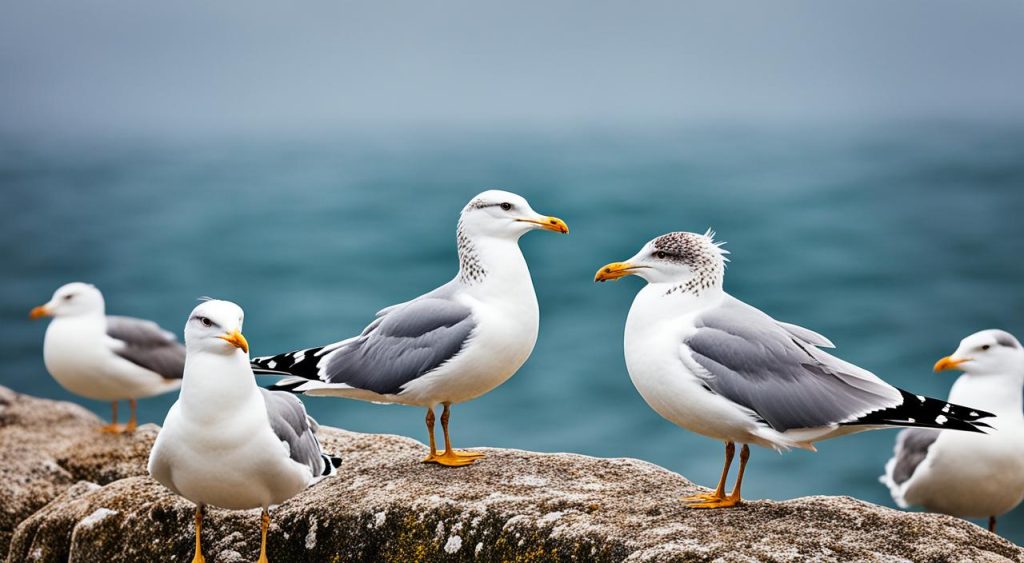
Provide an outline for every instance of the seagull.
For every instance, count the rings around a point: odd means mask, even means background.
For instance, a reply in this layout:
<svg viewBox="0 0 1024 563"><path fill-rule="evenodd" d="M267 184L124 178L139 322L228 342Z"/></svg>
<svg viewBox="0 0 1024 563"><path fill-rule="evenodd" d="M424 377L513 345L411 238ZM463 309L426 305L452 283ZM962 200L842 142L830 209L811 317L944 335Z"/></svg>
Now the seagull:
<svg viewBox="0 0 1024 563"><path fill-rule="evenodd" d="M239 306L228 301L208 300L193 309L185 326L186 364L179 399L170 409L150 453L148 471L153 478L175 493L195 503L195 563L204 563L200 543L203 514L207 505L239 510L262 507L260 562L266 563L266 538L270 520L268 507L284 502L335 471L340 465L340 459L324 453L315 435L318 426L307 414L300 400L289 393L265 390L257 386L249 363L248 344L241 332L243 312Z"/></svg>
<svg viewBox="0 0 1024 563"><path fill-rule="evenodd" d="M31 309L30 318L35 319L46 316L54 317L47 328L44 343L44 362L51 375L68 391L87 398L112 402L112 423L101 428L105 432L133 432L137 426L136 400L180 388L185 358L185 350L172 334L151 321L129 317L106 315L103 295L95 286L75 281L58 288L48 303ZM130 404L130 419L126 425L118 425L118 400L128 400Z"/></svg>
<svg viewBox="0 0 1024 563"><path fill-rule="evenodd" d="M777 320L724 292L723 285L727 252L709 230L705 235L677 231L653 239L628 261L608 264L596 272L595 281L612 280L635 274L648 282L634 300L626 322L624 344L626 366L633 383L652 410L681 427L725 443L725 464L715 492L683 498L690 508L725 508L741 504L741 486L751 444L783 451L794 447L815 451L814 442L864 430L895 426L943 428L980 432L978 420L992 414L898 390L867 371L820 350L834 347L828 339L810 330ZM742 443L739 471L732 494L725 495L725 483L737 443Z"/></svg>
<svg viewBox="0 0 1024 563"><path fill-rule="evenodd" d="M530 273L517 241L525 232L540 229L567 234L569 229L561 219L537 214L523 197L506 191L488 190L474 197L462 210L456 236L460 269L453 280L415 299L382 309L360 335L329 345L253 359L257 372L290 375L271 388L314 396L337 396L381 403L392 403L425 407L430 453L423 461L448 466L469 465L485 454L452 449L448 428L451 405L468 401L487 393L509 379L529 358L538 336L539 310ZM434 438L434 410L438 404L443 405L441 420L445 444L445 452L438 454Z"/></svg>
<svg viewBox="0 0 1024 563"><path fill-rule="evenodd" d="M1024 386L1024 349L1016 338L1005 331L991 329L975 333L962 340L955 353L940 360L933 366L936 372L953 369L964 372L953 385L948 400L981 406L997 415L985 435L944 432L928 429L906 429L897 436L894 455L888 462L880 481L888 487L895 502L903 508L918 504L930 511L968 518L989 518L989 531L995 532L996 517L1008 512L1024 501L1024 402L1021 397Z"/></svg>

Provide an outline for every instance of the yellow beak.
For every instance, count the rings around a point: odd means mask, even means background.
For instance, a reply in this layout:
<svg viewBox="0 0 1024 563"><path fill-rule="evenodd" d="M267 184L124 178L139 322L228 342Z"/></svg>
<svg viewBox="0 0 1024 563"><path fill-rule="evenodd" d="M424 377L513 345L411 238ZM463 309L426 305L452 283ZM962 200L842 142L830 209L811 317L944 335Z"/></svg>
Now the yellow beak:
<svg viewBox="0 0 1024 563"><path fill-rule="evenodd" d="M634 274L638 267L628 262L614 262L606 265L599 269L595 275L594 282L602 282L610 280L616 280L623 277Z"/></svg>
<svg viewBox="0 0 1024 563"><path fill-rule="evenodd" d="M41 305L33 308L29 314L30 319L37 319L46 316L50 316L50 312L45 305Z"/></svg>
<svg viewBox="0 0 1024 563"><path fill-rule="evenodd" d="M965 362L969 360L969 358L961 359L954 359L950 355L939 360L934 366L934 373L956 368Z"/></svg>
<svg viewBox="0 0 1024 563"><path fill-rule="evenodd" d="M516 221L532 223L538 225L543 229L564 234L568 234L569 230L567 224L561 219L554 217L547 217L540 220L521 218Z"/></svg>
<svg viewBox="0 0 1024 563"><path fill-rule="evenodd" d="M249 346L244 336L237 330L228 334L217 337L238 348L242 349L244 353L249 353Z"/></svg>

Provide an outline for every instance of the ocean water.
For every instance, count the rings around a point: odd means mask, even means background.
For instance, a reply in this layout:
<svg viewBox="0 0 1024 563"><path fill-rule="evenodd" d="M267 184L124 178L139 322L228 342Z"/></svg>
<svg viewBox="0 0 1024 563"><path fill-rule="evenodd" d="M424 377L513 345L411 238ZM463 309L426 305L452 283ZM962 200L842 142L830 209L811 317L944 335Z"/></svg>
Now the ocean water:
<svg viewBox="0 0 1024 563"><path fill-rule="evenodd" d="M953 351L962 337L981 328L1001 327L1024 337L1024 127L935 123L879 126L634 128L527 131L460 131L396 130L301 137L99 143L0 141L0 248L4 262L0 282L0 383L22 392L76 401L47 375L40 356L45 322L29 322L26 313L65 281L95 282L106 294L109 312L151 318L177 333L200 295L235 300L246 309L245 332L256 355L331 342L355 334L384 306L414 297L450 279L456 271L454 229L461 206L483 188L500 187L521 193L537 211L565 218L572 234L530 233L520 242L530 264L541 307L541 333L533 356L514 378L488 395L453 409L452 430L456 444L642 458L679 472L699 483L713 486L720 470L722 445L677 428L648 409L627 378L621 348L624 319L641 279L594 285L591 278L600 265L631 256L644 242L667 231L715 229L732 253L726 289L775 316L820 331L838 344L837 354L915 392L944 397L956 375L931 373L933 361ZM747 497L783 499L814 494L849 495L892 507L886 489L877 482L897 432L890 430L863 433L820 444L818 453L754 450L745 487ZM362 432L398 433L425 441L422 409L326 398L305 400L320 422ZM141 402L141 419L161 422L173 394ZM1001 519L1001 533L1024 543L1024 509ZM106 418L108 404L80 401Z"/></svg>

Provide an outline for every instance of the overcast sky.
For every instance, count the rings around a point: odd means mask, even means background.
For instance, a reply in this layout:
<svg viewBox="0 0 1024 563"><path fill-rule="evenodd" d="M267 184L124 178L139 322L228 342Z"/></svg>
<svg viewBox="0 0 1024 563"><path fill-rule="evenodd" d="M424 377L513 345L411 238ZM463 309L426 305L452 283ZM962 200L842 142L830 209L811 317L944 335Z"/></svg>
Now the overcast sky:
<svg viewBox="0 0 1024 563"><path fill-rule="evenodd" d="M0 132L33 134L196 133L256 130L328 130L352 123L619 123L708 119L773 120L874 119L930 117L1024 119L1024 4L1021 0L681 1L527 1L443 0L270 2L261 0L177 0L164 2L112 0L5 0L0 26Z"/></svg>

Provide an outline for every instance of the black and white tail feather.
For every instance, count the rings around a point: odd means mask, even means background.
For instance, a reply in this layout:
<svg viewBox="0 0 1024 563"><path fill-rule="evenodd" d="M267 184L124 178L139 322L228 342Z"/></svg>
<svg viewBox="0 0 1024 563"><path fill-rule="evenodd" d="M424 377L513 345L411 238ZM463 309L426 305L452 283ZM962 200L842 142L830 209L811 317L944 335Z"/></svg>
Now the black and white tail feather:
<svg viewBox="0 0 1024 563"><path fill-rule="evenodd" d="M341 457L333 456L328 454L322 453L321 456L324 462L324 468L321 473L321 477L327 477L336 473L342 462Z"/></svg>
<svg viewBox="0 0 1024 563"><path fill-rule="evenodd" d="M887 427L892 426L959 430L963 431L984 433L983 428L992 428L980 419L995 417L992 413L950 403L945 401L911 393L898 388L903 400L899 405L871 412L855 420L840 424L848 426L872 426Z"/></svg>
<svg viewBox="0 0 1024 563"><path fill-rule="evenodd" d="M319 430L319 424L311 417L307 415L306 419L313 433L313 437L321 451L320 455L323 462L323 468L318 478L324 478L335 474L342 463L342 457L331 455L323 452L321 443L316 434Z"/></svg>
<svg viewBox="0 0 1024 563"><path fill-rule="evenodd" d="M322 381L319 364L325 354L339 346L335 345L311 348L284 353L273 356L257 357L250 360L255 375L270 375L285 376L281 380L271 385L270 389L300 394L306 390L302 387L311 382L318 382Z"/></svg>
<svg viewBox="0 0 1024 563"><path fill-rule="evenodd" d="M314 348L304 349L271 356L256 357L251 359L252 368L257 374L278 375L288 376L293 375L304 377L308 379L318 379L318 364L322 356L321 352L324 347L316 347Z"/></svg>

